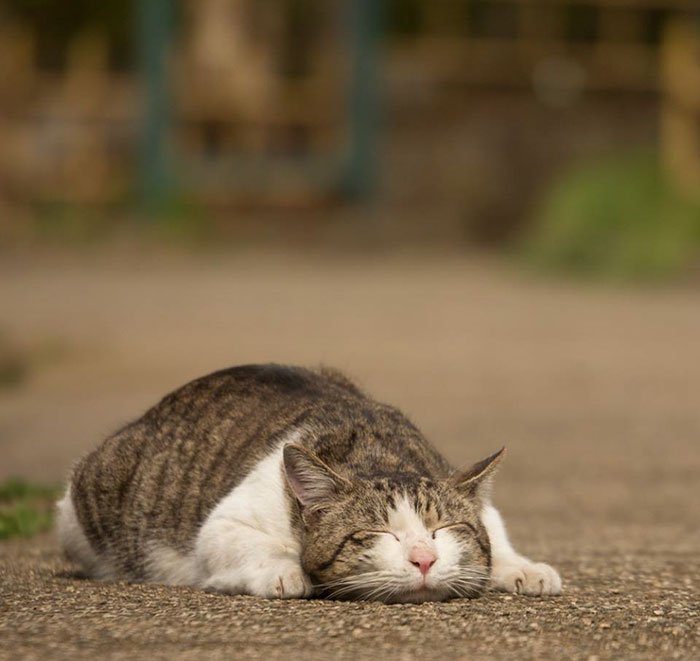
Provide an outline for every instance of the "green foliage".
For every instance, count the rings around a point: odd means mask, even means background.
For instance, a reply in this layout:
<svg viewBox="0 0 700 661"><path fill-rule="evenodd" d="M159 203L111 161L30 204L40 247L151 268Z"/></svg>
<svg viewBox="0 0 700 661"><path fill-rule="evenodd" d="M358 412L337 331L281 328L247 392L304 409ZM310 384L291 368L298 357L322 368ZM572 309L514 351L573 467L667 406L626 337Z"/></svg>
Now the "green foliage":
<svg viewBox="0 0 700 661"><path fill-rule="evenodd" d="M623 280L652 280L678 275L689 269L700 258L700 204L695 204L674 193L665 181L654 157L649 155L636 155L588 164L564 175L549 191L536 218L533 229L524 244L525 258L541 268Z"/></svg>
<svg viewBox="0 0 700 661"><path fill-rule="evenodd" d="M55 498L59 491L58 487L30 483L24 480L15 478L9 479L0 484L0 504L4 504L20 500L51 500Z"/></svg>
<svg viewBox="0 0 700 661"><path fill-rule="evenodd" d="M51 527L53 518L50 509L40 509L21 503L16 503L9 506L0 506L0 540L15 537L29 537L43 531L47 530Z"/></svg>
<svg viewBox="0 0 700 661"><path fill-rule="evenodd" d="M0 484L0 540L15 537L28 537L48 529L52 526L54 501L60 490L56 487L33 484L22 480L12 479Z"/></svg>
<svg viewBox="0 0 700 661"><path fill-rule="evenodd" d="M97 213L90 209L83 209L76 205L46 202L34 205L35 213L32 228L36 235L58 244L78 246L89 246L107 238L112 227L109 213Z"/></svg>

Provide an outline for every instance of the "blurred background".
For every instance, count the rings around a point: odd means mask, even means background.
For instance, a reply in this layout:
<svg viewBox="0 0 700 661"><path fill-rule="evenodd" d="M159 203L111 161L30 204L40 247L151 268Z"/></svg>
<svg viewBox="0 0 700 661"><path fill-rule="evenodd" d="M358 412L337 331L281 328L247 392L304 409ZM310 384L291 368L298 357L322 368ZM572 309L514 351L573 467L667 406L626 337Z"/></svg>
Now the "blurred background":
<svg viewBox="0 0 700 661"><path fill-rule="evenodd" d="M530 235L533 258L571 268L650 272L684 267L699 240L676 193L700 190L698 7L693 0L299 0L106 1L2 0L0 7L0 204L3 233L16 242L65 233L72 239L142 228L153 215L187 240L215 235L239 241L284 235L284 241L365 239L364 245L407 243L477 246L500 249ZM600 236L640 243L658 238L671 245L655 254L645 245L611 248L612 255L586 244ZM665 231L649 216L668 210ZM372 203L368 209L350 205L358 200Z"/></svg>
<svg viewBox="0 0 700 661"><path fill-rule="evenodd" d="M210 370L244 362L326 363L346 370L371 392L404 408L454 463L473 461L506 443L511 449L499 493L506 510L521 517L521 536L537 547L526 522L547 513L555 544L615 538L622 524L637 543L664 530L669 539L698 532L688 492L700 466L700 306L700 10L693 0L104 0L0 0L0 480L18 477L43 484L60 483L75 458L175 387ZM37 523L3 504L5 530L28 530ZM31 493L28 483L13 482L6 494Z"/></svg>

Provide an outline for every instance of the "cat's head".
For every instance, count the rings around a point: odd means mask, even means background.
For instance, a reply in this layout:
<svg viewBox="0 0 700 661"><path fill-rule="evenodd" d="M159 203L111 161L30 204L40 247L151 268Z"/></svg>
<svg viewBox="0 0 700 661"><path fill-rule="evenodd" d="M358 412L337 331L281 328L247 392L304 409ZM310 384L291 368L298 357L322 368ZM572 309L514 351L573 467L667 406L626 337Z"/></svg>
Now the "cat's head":
<svg viewBox="0 0 700 661"><path fill-rule="evenodd" d="M332 470L311 452L297 445L287 445L284 449L284 468L289 486L299 506L304 530L302 564L319 593L329 597L400 602L436 601L456 597L474 597L482 593L488 584L491 559L489 539L480 518L484 490L488 488L490 477L503 454L503 450L451 477L435 481L413 474L401 474L351 481Z"/></svg>

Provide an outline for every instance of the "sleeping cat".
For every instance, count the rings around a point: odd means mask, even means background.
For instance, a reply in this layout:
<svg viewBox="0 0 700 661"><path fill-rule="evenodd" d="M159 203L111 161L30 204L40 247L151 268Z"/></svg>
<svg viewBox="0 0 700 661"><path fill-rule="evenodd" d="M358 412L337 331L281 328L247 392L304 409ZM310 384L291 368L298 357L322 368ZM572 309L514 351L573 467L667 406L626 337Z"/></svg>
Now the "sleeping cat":
<svg viewBox="0 0 700 661"><path fill-rule="evenodd" d="M558 594L562 588L558 573L547 564L533 562L515 552L508 540L502 519L488 499L489 483L503 450L461 472L455 472L406 417L395 408L372 400L339 372L270 365L247 365L220 371L192 382L167 396L139 419L110 437L77 464L64 497L58 504L59 536L67 556L95 579L155 582L273 598L296 598L314 595L337 598L411 602L478 596L488 587L530 595Z"/></svg>

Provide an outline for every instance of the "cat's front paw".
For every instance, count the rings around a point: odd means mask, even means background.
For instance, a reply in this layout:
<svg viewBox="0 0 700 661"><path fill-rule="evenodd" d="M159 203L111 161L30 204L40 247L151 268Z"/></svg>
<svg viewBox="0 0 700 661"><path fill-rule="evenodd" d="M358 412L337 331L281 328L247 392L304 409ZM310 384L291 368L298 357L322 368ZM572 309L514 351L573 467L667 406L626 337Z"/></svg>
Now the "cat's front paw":
<svg viewBox="0 0 700 661"><path fill-rule="evenodd" d="M215 575L203 582L202 587L206 590L231 594L245 594L265 598L302 598L310 596L312 591L311 581L298 564L291 562L277 562L271 561L269 565L262 567L229 570Z"/></svg>
<svg viewBox="0 0 700 661"><path fill-rule="evenodd" d="M292 563L278 565L262 572L251 581L251 595L267 598L278 598L285 599L302 598L310 596L312 591L312 583L300 566Z"/></svg>
<svg viewBox="0 0 700 661"><path fill-rule="evenodd" d="M561 579L557 571L549 565L544 563L535 563L522 556L515 556L494 561L492 568L491 581L492 587L500 591L533 596L555 595L560 594L562 588Z"/></svg>

